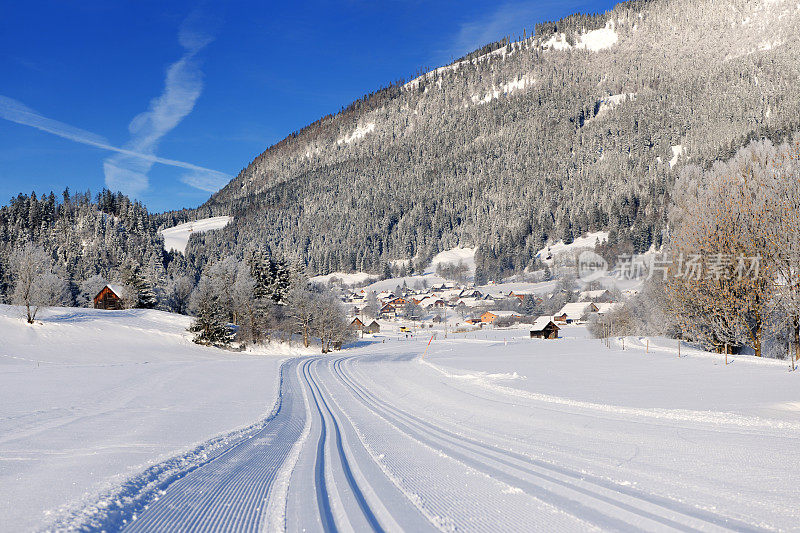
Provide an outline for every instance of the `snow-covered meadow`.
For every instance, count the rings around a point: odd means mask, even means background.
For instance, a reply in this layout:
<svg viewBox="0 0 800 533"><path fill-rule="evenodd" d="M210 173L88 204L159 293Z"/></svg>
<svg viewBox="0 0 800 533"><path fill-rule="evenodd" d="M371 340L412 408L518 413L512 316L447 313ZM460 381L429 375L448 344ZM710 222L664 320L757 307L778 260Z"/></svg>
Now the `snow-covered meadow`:
<svg viewBox="0 0 800 533"><path fill-rule="evenodd" d="M282 408L274 422L254 425L271 413L278 395L280 361L301 351L288 349L280 357L239 354L192 345L185 331L188 318L151 311L108 312L82 309L55 309L42 314L41 323L29 327L18 316L18 308L0 307L0 511L10 530L42 529L70 512L58 526L120 525L103 510L110 507L135 520L134 529L187 527L224 516L234 522L294 530L319 528L323 522L359 529L374 521L389 529L515 530L526 524L530 530L792 530L800 520L793 494L800 475L800 463L794 451L800 438L800 375L783 362L736 355L729 359L694 348L668 339L624 338L606 345L579 326L564 326L558 340L530 339L525 325L509 328L413 328L411 333L399 331L403 321L382 322L382 334L365 336L346 351L291 361L283 385ZM165 480L156 500L146 471L168 472L170 457L192 468ZM218 440L207 440L245 427L255 428ZM179 510L196 509L188 519Z"/></svg>
<svg viewBox="0 0 800 533"><path fill-rule="evenodd" d="M63 510L78 508L151 465L218 435L258 421L272 410L277 397L280 364L288 353L278 356L245 355L194 345L186 331L190 318L152 310L105 311L62 307L42 312L34 326L27 325L16 307L0 306L0 517L0 531L40 530Z"/></svg>

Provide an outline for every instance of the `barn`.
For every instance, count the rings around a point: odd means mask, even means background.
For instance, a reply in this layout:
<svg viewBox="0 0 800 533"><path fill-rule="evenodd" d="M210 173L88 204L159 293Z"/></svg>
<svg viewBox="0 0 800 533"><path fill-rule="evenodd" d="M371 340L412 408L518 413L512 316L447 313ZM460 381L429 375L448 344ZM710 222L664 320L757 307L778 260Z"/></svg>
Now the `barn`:
<svg viewBox="0 0 800 533"><path fill-rule="evenodd" d="M114 310L119 310L123 309L123 300L124 292L122 288L114 285L105 285L101 291L93 299L95 309Z"/></svg>
<svg viewBox="0 0 800 533"><path fill-rule="evenodd" d="M551 339L557 339L558 335L559 327L553 322L551 318L547 316L536 318L531 327L530 334L530 338Z"/></svg>

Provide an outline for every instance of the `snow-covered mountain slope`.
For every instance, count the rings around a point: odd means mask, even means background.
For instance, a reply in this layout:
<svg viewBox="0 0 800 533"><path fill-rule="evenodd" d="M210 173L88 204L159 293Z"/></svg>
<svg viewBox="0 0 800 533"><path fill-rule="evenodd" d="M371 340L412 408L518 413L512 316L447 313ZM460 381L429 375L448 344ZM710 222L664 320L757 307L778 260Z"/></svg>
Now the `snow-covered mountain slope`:
<svg viewBox="0 0 800 533"><path fill-rule="evenodd" d="M800 6L790 0L655 0L627 2L597 16L579 15L537 25L536 36L512 43L495 42L457 62L376 92L286 138L257 157L242 173L198 210L197 216L232 214L236 220L226 228L198 239L198 250L227 250L263 239L280 255L300 254L316 274L357 271L379 273L390 260L416 258L424 264L439 252L455 248L476 248L476 269L494 278L526 268L546 243L598 231L609 231L612 241L630 242L638 253L659 245L674 178L689 163L707 164L729 155L753 138L790 139L798 129L800 110L800 63Z"/></svg>
<svg viewBox="0 0 800 533"><path fill-rule="evenodd" d="M217 216L188 222L169 228L158 231L162 236L164 240L164 248L168 251L172 250L184 252L192 234L205 232L213 230L221 229L228 225L232 219L228 216Z"/></svg>
<svg viewBox="0 0 800 533"><path fill-rule="evenodd" d="M105 311L88 309L62 308L44 311L33 327L25 323L19 308L0 305L0 518L0 531L41 530L63 511L78 508L151 465L221 433L255 423L273 409L277 393L279 368L283 357L243 355L194 345L186 331L190 318L151 310Z"/></svg>

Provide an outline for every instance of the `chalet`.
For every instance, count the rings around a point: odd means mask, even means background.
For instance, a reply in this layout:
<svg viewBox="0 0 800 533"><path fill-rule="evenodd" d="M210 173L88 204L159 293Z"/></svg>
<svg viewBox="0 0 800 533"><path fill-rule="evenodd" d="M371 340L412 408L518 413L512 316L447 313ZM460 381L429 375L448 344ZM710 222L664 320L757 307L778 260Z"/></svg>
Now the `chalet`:
<svg viewBox="0 0 800 533"><path fill-rule="evenodd" d="M122 288L115 285L105 285L101 291L93 299L95 309L114 310L119 310L123 309L123 301L124 291Z"/></svg>
<svg viewBox="0 0 800 533"><path fill-rule="evenodd" d="M396 318L398 315L397 310L394 305L390 303L383 306L379 313L380 318L387 319L392 318Z"/></svg>
<svg viewBox="0 0 800 533"><path fill-rule="evenodd" d="M353 319L349 326L349 329L355 331L363 331L364 325L363 321L358 317L357 317Z"/></svg>
<svg viewBox="0 0 800 533"><path fill-rule="evenodd" d="M579 297L579 301L583 302L604 303L610 303L614 302L614 298L610 291L606 289L602 289L600 290L596 290L584 291L580 293Z"/></svg>
<svg viewBox="0 0 800 533"><path fill-rule="evenodd" d="M365 334L372 334L380 332L380 327L378 323L374 320L370 321L359 317L354 318L349 327L352 331L360 331Z"/></svg>
<svg viewBox="0 0 800 533"><path fill-rule="evenodd" d="M369 324L365 325L363 329L362 328L363 333L369 334L373 334L380 333L380 326L377 321L373 320L369 323Z"/></svg>
<svg viewBox="0 0 800 533"><path fill-rule="evenodd" d="M398 297L389 301L388 304L393 306L396 307L402 306L407 304L408 300L406 298L402 297Z"/></svg>
<svg viewBox="0 0 800 533"><path fill-rule="evenodd" d="M583 320L591 313L597 313L599 309L593 302L578 302L576 303L567 303L553 318L554 322L558 323L569 324Z"/></svg>
<svg viewBox="0 0 800 533"><path fill-rule="evenodd" d="M443 300L434 296L433 296L422 299L419 303L420 306L426 309L432 308L436 308L438 309L446 307L446 302Z"/></svg>
<svg viewBox="0 0 800 533"><path fill-rule="evenodd" d="M493 324L499 321L508 321L517 319L521 318L521 315L515 312L511 311L488 311L483 313L480 318L483 323Z"/></svg>
<svg viewBox="0 0 800 533"><path fill-rule="evenodd" d="M549 339L557 339L559 328L548 315L536 319L531 326L530 334L530 338Z"/></svg>
<svg viewBox="0 0 800 533"><path fill-rule="evenodd" d="M473 325L482 325L483 322L482 322L481 318L470 318L464 321L467 323Z"/></svg>

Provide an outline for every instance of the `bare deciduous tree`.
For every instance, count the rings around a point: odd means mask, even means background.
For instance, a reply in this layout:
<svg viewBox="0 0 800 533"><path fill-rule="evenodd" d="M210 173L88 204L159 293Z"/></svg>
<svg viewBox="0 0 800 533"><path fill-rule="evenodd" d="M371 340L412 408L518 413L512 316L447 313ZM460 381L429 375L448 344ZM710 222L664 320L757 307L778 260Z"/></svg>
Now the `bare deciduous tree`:
<svg viewBox="0 0 800 533"><path fill-rule="evenodd" d="M31 243L25 243L12 253L10 259L10 268L14 284L12 299L13 303L24 306L26 310L26 316L27 322L33 324L38 311L44 307L59 305L65 303L67 299L67 287L63 279L53 272L54 266L52 257L39 245Z"/></svg>

